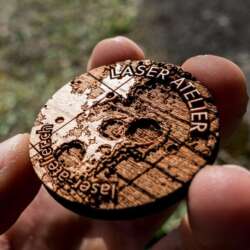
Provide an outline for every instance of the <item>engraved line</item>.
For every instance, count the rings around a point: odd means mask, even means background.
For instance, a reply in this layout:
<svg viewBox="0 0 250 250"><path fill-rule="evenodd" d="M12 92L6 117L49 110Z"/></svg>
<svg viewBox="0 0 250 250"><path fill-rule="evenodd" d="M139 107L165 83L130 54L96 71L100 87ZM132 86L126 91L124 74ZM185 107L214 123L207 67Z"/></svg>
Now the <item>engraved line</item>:
<svg viewBox="0 0 250 250"><path fill-rule="evenodd" d="M149 162L149 161L145 159L145 162L151 165L153 169L154 168L158 168L157 169L159 168L157 164L165 158L166 156L171 155L178 155L176 154L180 151L177 152L168 154L169 153L167 153L159 158L158 160L153 163L153 164ZM167 171L164 171L164 169L162 169L164 174L172 178L177 182L182 183L180 184L184 184L184 182L182 182L182 181L178 179ZM181 141L179 144L179 148L180 148L184 145L183 144ZM159 170L162 172L160 169Z"/></svg>
<svg viewBox="0 0 250 250"><path fill-rule="evenodd" d="M156 165L154 168L155 168L165 175L166 176L170 177L175 181L183 185L185 184L185 182L179 179L175 176L170 173L166 170Z"/></svg>
<svg viewBox="0 0 250 250"><path fill-rule="evenodd" d="M115 93L123 98L122 95L121 95L109 86L102 81L97 78L89 72L88 73L92 78L96 80L100 83L105 86L113 92L115 92Z"/></svg>
<svg viewBox="0 0 250 250"><path fill-rule="evenodd" d="M136 184L135 183L131 183L131 184L128 185L128 184L119 189L118 191L119 193L122 189L123 191L123 187L126 188L124 187L132 186L137 189L144 194L148 196L152 199L157 199L157 197L145 190L140 187ZM120 174L118 173L116 173L118 177L127 183L129 183L129 180Z"/></svg>
<svg viewBox="0 0 250 250"><path fill-rule="evenodd" d="M132 79L133 79L133 76L127 80L123 83L114 89L116 91L120 89L120 88L126 84Z"/></svg>
<svg viewBox="0 0 250 250"><path fill-rule="evenodd" d="M29 158L32 159L36 156L37 156L38 153L34 154L34 155Z"/></svg>
<svg viewBox="0 0 250 250"><path fill-rule="evenodd" d="M148 172L154 168L158 168L158 166L156 164L161 160L162 160L163 157L161 157L157 162L153 164L149 162L145 159L143 161L151 166L152 167L149 167L144 171L139 174L135 177L128 181L127 185L126 185L120 188L119 191L120 191L125 188L125 187L129 185L134 184L134 180L135 181L139 178L144 175ZM175 181L180 183L183 184L183 182L177 179L170 174L166 172L162 172L165 174L163 175L166 175L171 178Z"/></svg>
<svg viewBox="0 0 250 250"><path fill-rule="evenodd" d="M124 186L119 189L119 192L125 188L125 187L130 185L133 184L134 181L146 173L151 169L154 167L151 163L150 165L152 168L149 167L145 170L139 174L135 177L130 180L129 179L127 185ZM116 172L116 173L120 174L117 172Z"/></svg>
<svg viewBox="0 0 250 250"><path fill-rule="evenodd" d="M207 161L208 156L209 157L208 155L204 155L200 152L195 150L195 149L190 146L186 144L187 140L185 140L182 145L183 146L187 147L189 150L201 158L205 158ZM169 138L177 143L179 143L179 142L176 138L169 136Z"/></svg>
<svg viewBox="0 0 250 250"><path fill-rule="evenodd" d="M40 154L39 150L35 147L35 145L33 145L30 141L30 144L32 147L37 153L30 158L32 158L38 154ZM38 144L40 143L35 144L37 145Z"/></svg>

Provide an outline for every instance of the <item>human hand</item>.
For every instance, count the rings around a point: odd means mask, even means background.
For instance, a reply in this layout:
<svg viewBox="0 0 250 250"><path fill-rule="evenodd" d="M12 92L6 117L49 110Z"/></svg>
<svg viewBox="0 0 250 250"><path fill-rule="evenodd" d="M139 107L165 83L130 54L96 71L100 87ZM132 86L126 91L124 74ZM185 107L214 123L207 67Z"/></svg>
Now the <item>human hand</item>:
<svg viewBox="0 0 250 250"><path fill-rule="evenodd" d="M18 135L0 144L0 212L1 216L0 223L0 250L7 250L11 249L20 250L141 250L149 240L153 233L170 214L174 208L166 209L157 214L134 220L120 221L105 221L89 219L71 212L56 202L40 184L31 166L28 155L29 135ZM250 187L250 175L248 171L240 167L232 166L208 166L201 170L193 180L189 190L188 199L188 213L179 228L164 238L154 246L152 250L172 250L176 249L185 250L229 250L236 249L245 250L250 249L250 197L249 193ZM245 112L247 103L246 81L242 72L235 64L223 58L214 56L197 56L187 60L182 66L185 70L190 72L199 80L208 87L216 102L220 113L222 139L228 137L237 126ZM127 59L144 59L144 53L135 43L123 37L118 37L111 39L106 39L97 44L91 55L88 65L89 69Z"/></svg>

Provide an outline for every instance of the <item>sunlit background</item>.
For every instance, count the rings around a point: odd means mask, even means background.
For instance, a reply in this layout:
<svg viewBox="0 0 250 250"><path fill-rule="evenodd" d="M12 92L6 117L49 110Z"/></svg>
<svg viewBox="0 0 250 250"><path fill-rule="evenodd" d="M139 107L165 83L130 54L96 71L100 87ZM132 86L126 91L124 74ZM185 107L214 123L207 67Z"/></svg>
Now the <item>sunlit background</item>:
<svg viewBox="0 0 250 250"><path fill-rule="evenodd" d="M97 0L72 1L52 0L37 1L33 0L0 0L0 141L19 132L29 132L35 117L41 106L54 91L78 74L85 72L86 63L91 50L100 39L117 35L126 35L140 44L146 52L147 57L168 62L179 64L189 57L198 54L216 54L229 58L241 66L250 83L250 1L244 0L214 0L210 1L196 0ZM250 112L248 112L243 123L238 131L221 150L218 159L219 163L237 163L246 167L250 167L250 144L249 135Z"/></svg>

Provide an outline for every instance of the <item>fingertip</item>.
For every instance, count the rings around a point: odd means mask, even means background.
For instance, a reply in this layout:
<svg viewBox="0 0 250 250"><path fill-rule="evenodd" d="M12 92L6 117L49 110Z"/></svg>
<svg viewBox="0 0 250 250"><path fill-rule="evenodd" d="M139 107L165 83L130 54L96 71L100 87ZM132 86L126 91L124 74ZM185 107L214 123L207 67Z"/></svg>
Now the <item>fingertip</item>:
<svg viewBox="0 0 250 250"><path fill-rule="evenodd" d="M118 37L104 39L97 44L93 50L87 65L87 70L101 66L111 64L119 61L128 60L126 59L136 60L143 59L144 57L144 53L143 51L135 42L128 38L123 36L116 36Z"/></svg>
<svg viewBox="0 0 250 250"><path fill-rule="evenodd" d="M224 138L231 134L234 129L236 128L245 112L246 112L248 99L247 91L246 86L246 78L244 74L240 68L236 64L229 60L225 58L213 55L201 55L190 58L184 62L182 66L184 70L191 72L195 77L209 89L217 105L219 111L221 124L221 131Z"/></svg>
<svg viewBox="0 0 250 250"><path fill-rule="evenodd" d="M250 176L249 172L241 167L233 165L227 165L223 166L210 166L205 168L197 174L192 183L189 190L188 201L189 222L192 229L192 234L196 242L208 249L236 249L235 246L240 247L237 249L247 249L243 247L250 245L249 232L250 234L250 197L248 191L250 188Z"/></svg>
<svg viewBox="0 0 250 250"><path fill-rule="evenodd" d="M1 216L0 223L0 233L5 232L16 220L21 213L31 201L39 190L40 183L33 170L30 161L28 152L29 148L29 134L19 134L5 141L0 144L0 204L1 202L0 211Z"/></svg>

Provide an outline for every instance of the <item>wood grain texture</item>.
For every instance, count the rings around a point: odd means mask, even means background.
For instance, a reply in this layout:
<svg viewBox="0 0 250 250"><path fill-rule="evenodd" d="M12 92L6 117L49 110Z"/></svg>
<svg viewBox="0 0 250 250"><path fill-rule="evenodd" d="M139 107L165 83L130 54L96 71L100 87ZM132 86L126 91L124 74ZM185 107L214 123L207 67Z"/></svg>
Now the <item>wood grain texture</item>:
<svg viewBox="0 0 250 250"><path fill-rule="evenodd" d="M219 126L217 110L207 89L190 74L184 71L178 66L170 64L158 63L149 60L135 61L128 61L101 67L77 77L57 91L41 110L31 131L30 156L32 163L37 174L50 193L65 206L75 211L95 217L110 218L119 218L137 216L147 213L159 206L163 207L174 203L184 195L190 182L196 173L205 165L214 161L217 152L219 136Z"/></svg>

